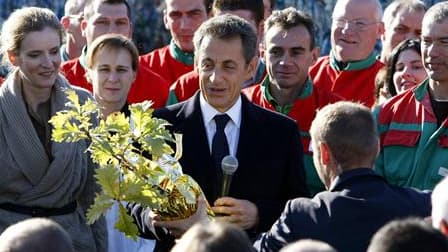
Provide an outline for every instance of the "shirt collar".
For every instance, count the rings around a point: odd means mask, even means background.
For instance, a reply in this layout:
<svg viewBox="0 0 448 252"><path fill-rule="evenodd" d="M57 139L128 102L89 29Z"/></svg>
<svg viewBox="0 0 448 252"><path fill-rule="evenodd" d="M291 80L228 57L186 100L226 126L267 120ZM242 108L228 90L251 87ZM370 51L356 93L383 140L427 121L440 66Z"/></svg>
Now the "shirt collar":
<svg viewBox="0 0 448 252"><path fill-rule="evenodd" d="M187 52L183 51L180 47L177 46L173 40L172 39L169 45L169 49L170 53L173 57L175 59L187 65L193 65L194 61L194 54L191 52Z"/></svg>
<svg viewBox="0 0 448 252"><path fill-rule="evenodd" d="M220 114L224 114L217 110L208 103L203 96L201 91L200 96L200 106L205 125L208 125L213 119L215 115ZM234 124L239 128L240 127L241 119L241 109L242 105L241 96L239 96L237 100L233 106L225 112L231 119Z"/></svg>
<svg viewBox="0 0 448 252"><path fill-rule="evenodd" d="M368 68L373 65L376 61L376 54L373 52L365 59L359 61L345 62L338 61L334 55L334 54L331 50L330 55L330 66L334 69L338 71L343 71L362 70Z"/></svg>

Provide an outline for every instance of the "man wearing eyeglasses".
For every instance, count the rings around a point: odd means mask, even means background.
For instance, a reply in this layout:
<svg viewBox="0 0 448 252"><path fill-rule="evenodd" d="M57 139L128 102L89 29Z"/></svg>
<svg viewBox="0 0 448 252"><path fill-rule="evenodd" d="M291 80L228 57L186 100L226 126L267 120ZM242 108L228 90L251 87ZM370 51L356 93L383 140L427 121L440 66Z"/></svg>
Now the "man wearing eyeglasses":
<svg viewBox="0 0 448 252"><path fill-rule="evenodd" d="M381 4L376 0L338 0L333 11L333 20L331 30L331 51L329 56L325 56L318 59L317 63L310 68L310 74L311 78L317 87L327 90L336 94L347 100L360 102L369 107L374 104L374 81L376 74L383 64L377 60L374 51L376 40L379 39L384 29L383 23L381 22L382 12Z"/></svg>

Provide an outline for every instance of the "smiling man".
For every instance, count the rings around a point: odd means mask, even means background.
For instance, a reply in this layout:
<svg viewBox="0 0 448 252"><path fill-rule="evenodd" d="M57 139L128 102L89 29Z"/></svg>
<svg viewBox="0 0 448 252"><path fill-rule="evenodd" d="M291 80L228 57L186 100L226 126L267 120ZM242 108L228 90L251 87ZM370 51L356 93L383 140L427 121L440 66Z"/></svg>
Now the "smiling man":
<svg viewBox="0 0 448 252"><path fill-rule="evenodd" d="M262 59L266 65L267 75L261 83L243 90L249 100L262 107L279 112L290 117L295 120L300 130L302 142L305 154L304 160L307 185L312 195L325 189L317 174L312 161L312 153L310 149L310 138L308 132L316 111L331 102L338 100L336 96L315 87L312 81L308 76L308 69L317 59L319 53L314 40L315 27L312 18L303 12L291 7L280 11L274 11L264 24L264 40L260 51Z"/></svg>
<svg viewBox="0 0 448 252"><path fill-rule="evenodd" d="M172 124L171 131L183 134L183 154L180 160L184 173L189 174L198 182L215 213L223 215L222 220L236 224L247 231L251 237L271 226L287 200L297 195L308 196L305 184L305 175L303 167L303 154L296 125L291 119L253 105L241 92L243 84L252 75L257 63L256 51L257 39L254 29L247 21L233 15L225 14L213 18L203 23L197 31L194 38L195 52L195 64L199 74L200 84L200 91L186 101L155 111L154 116L165 119ZM222 157L229 154L236 157L239 162L239 166L233 177L228 196L221 195L222 174L221 165ZM175 231L177 221L158 223L179 236L181 233ZM136 221L141 223L141 218L137 217Z"/></svg>
<svg viewBox="0 0 448 252"><path fill-rule="evenodd" d="M402 186L407 186L422 189L433 189L438 182L448 175L448 39L448 2L442 2L431 7L424 16L422 24L421 48L424 65L429 78L416 87L397 95L376 110L378 129L381 136L381 151L375 166L376 171L384 176L390 183Z"/></svg>
<svg viewBox="0 0 448 252"><path fill-rule="evenodd" d="M377 72L384 65L377 60L374 51L376 40L379 39L384 29L383 23L381 22L382 12L382 8L378 0L338 0L333 11L333 20L331 30L331 51L329 56L321 57L317 62L310 70L310 74L313 81L316 86L335 93L347 100L360 102L369 107L374 104L374 80Z"/></svg>

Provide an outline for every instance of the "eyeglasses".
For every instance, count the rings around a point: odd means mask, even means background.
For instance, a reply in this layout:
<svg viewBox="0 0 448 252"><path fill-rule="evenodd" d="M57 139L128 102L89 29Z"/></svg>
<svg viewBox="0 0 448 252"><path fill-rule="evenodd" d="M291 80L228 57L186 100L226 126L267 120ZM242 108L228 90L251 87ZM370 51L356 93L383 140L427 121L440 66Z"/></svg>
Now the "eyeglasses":
<svg viewBox="0 0 448 252"><path fill-rule="evenodd" d="M333 21L333 25L337 26L335 27L342 28L351 29L355 31L366 31L369 26L380 23L379 21L372 22L368 22L364 20L357 20L359 19L352 20L338 19L334 19Z"/></svg>

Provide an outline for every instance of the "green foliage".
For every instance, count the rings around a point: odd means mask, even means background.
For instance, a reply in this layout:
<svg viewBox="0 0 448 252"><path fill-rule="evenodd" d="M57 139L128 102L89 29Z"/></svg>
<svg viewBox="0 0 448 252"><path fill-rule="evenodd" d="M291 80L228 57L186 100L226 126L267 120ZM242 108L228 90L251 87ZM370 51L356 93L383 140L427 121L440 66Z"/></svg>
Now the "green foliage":
<svg viewBox="0 0 448 252"><path fill-rule="evenodd" d="M67 105L69 109L59 112L51 118L50 122L53 126L52 139L57 142L74 142L84 139L90 140L89 152L92 159L98 166L95 177L102 190L96 196L94 203L87 213L88 224L93 223L110 209L114 203L118 201L119 211L119 218L114 227L134 239L139 231L123 205L127 202L137 203L152 210L166 220L186 218L196 211L196 198L203 193L198 185L190 176L182 174L182 170L177 160L181 157L181 137L177 135L175 141L166 128L169 124L164 120L152 117L152 103L146 101L141 103L130 105L129 109L131 113L130 118L121 113L113 113L104 120L97 119L100 112L96 104L91 99L80 105L79 99L74 91L67 91L68 101ZM178 152L172 157L174 151L167 142L176 143ZM209 207L209 215L213 214Z"/></svg>

